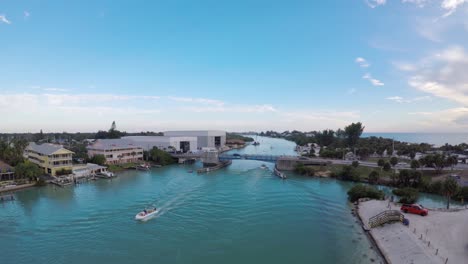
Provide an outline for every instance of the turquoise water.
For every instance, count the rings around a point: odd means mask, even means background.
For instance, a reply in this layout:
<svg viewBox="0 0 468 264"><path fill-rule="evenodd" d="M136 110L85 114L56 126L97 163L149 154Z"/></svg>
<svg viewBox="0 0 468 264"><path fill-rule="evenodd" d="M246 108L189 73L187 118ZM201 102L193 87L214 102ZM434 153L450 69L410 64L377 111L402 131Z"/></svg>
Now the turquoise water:
<svg viewBox="0 0 468 264"><path fill-rule="evenodd" d="M50 186L16 192L16 201L0 204L0 263L209 263L371 263L371 259L379 260L355 218L351 215L346 193L353 183L291 175L288 180L282 181L271 173L274 164L266 163L270 170L262 170L258 161L235 160L228 168L207 174L187 173L198 165L176 165L155 169L149 172L131 171L120 173L116 179L91 182L72 187L60 188ZM262 151L266 149L282 154L295 154L290 148L295 144L283 140L262 138L260 147L250 146L241 151ZM144 206L156 205L161 210L156 217L146 222L135 222L134 217Z"/></svg>

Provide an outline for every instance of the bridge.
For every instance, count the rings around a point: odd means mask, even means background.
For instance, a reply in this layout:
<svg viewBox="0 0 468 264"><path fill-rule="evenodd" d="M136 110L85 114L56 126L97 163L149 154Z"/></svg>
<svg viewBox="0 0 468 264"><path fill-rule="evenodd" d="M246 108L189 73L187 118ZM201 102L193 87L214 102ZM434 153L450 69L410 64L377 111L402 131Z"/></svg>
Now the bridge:
<svg viewBox="0 0 468 264"><path fill-rule="evenodd" d="M331 162L323 159L315 159L303 157L296 156L274 155L247 154L239 154L220 154L218 157L219 161L246 160L254 160L275 163L278 170L294 170L297 164L322 166L326 165L331 164ZM202 153L187 153L183 154L172 154L172 157L178 159L180 163L190 160L204 159Z"/></svg>
<svg viewBox="0 0 468 264"><path fill-rule="evenodd" d="M221 161L226 160L253 160L269 162L277 162L279 158L286 157L288 156L267 155L247 154L222 154L218 156Z"/></svg>

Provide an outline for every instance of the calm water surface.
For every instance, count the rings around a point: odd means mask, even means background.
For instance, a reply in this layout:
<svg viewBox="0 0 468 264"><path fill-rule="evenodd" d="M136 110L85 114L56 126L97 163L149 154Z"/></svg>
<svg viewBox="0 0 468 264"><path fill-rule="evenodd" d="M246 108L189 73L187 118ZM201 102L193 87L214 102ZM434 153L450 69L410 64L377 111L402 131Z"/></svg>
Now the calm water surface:
<svg viewBox="0 0 468 264"><path fill-rule="evenodd" d="M205 263L371 263L371 259L379 260L355 219L351 216L346 193L353 184L331 180L300 177L292 174L284 182L271 174L272 164L267 164L270 170L260 169L262 162L239 160L226 169L207 174L198 175L187 171L201 165L175 165L146 172L132 171L120 173L116 179L85 183L75 187L57 188L51 186L27 190L16 193L17 201L0 204L0 263ZM239 151L253 153L272 152L276 154L293 154L294 143L276 139L260 138L261 146L251 146ZM155 218L145 222L135 222L134 217L144 206L156 205L161 210Z"/></svg>

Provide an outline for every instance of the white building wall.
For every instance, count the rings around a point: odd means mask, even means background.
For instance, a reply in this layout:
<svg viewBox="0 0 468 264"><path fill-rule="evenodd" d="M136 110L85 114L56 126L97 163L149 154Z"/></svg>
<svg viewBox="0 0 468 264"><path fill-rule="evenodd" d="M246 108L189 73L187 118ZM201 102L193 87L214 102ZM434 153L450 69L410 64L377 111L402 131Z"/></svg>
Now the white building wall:
<svg viewBox="0 0 468 264"><path fill-rule="evenodd" d="M215 146L215 137L220 137L220 147L224 147L226 143L226 132L224 131L212 130L206 130L204 131L170 131L164 132L165 137L166 136L183 137L197 137L198 144L197 145L198 149L209 147L210 148L214 148Z"/></svg>
<svg viewBox="0 0 468 264"><path fill-rule="evenodd" d="M169 150L169 146L175 147L176 151L180 151L180 142L186 141L190 143L189 151L196 151L197 147L198 147L197 142L197 137L187 137L175 136L177 137L169 136L128 136L123 138L130 140L136 145L140 146L142 148L146 151L150 150L154 147L164 150Z"/></svg>

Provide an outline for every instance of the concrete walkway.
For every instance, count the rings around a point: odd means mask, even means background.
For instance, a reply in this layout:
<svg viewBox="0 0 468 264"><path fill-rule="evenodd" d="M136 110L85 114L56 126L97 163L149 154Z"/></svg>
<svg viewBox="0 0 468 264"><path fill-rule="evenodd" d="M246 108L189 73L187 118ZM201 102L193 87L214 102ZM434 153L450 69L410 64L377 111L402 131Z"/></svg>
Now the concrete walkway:
<svg viewBox="0 0 468 264"><path fill-rule="evenodd" d="M409 227L405 226L401 222L396 222L371 229L370 233L376 242L386 258L391 263L412 263L416 264L445 263L468 263L468 228L467 224L468 218L468 209L455 212L430 211L428 216L424 217L412 214L405 214L405 218L409 219L410 223ZM361 218L366 222L371 217L379 213L388 209L388 201L383 201L371 200L360 204L358 212ZM399 206L392 205L390 209L399 210Z"/></svg>

